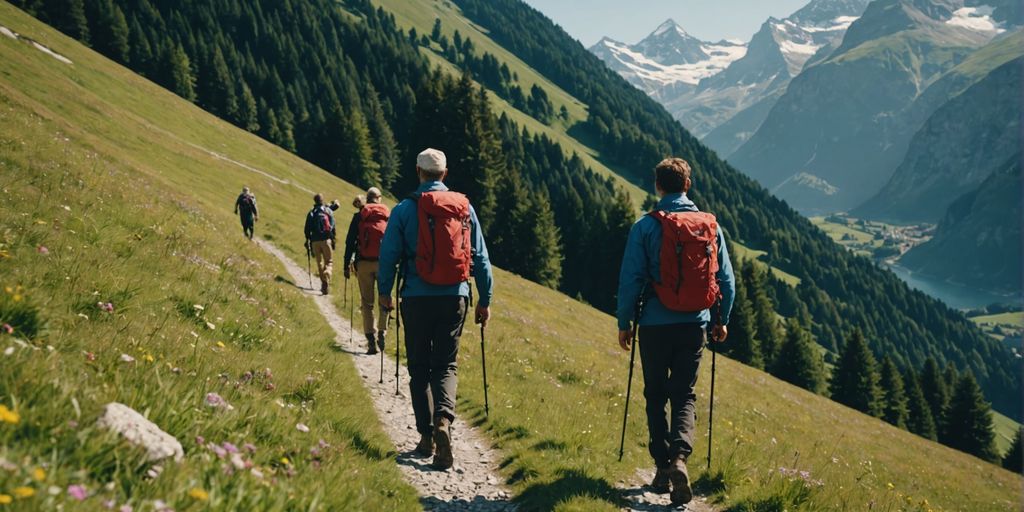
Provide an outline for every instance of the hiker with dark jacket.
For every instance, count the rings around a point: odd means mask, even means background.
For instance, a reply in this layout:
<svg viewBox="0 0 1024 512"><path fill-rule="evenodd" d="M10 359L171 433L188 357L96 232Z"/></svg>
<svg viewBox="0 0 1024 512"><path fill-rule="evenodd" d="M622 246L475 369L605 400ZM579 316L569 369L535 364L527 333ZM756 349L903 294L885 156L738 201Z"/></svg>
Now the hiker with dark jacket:
<svg viewBox="0 0 1024 512"><path fill-rule="evenodd" d="M254 234L254 224L259 220L259 215L255 196L251 194L248 187L243 187L241 194L237 197L234 209L234 213L239 215L243 230L244 235L251 240Z"/></svg>
<svg viewBox="0 0 1024 512"><path fill-rule="evenodd" d="M321 294L328 295L332 269L333 254L335 242L335 222L331 208L323 203L322 194L315 194L314 199L314 205L306 217L304 231L306 248L315 258L317 263L318 275L321 281Z"/></svg>
<svg viewBox="0 0 1024 512"><path fill-rule="evenodd" d="M657 469L652 486L659 493L671 492L672 503L677 506L690 501L692 496L686 462L693 450L695 423L695 385L709 325L713 342L725 342L735 287L734 276L723 233L712 215L700 211L686 195L691 185L691 168L684 159L670 158L659 163L655 169L656 191L660 199L654 210L637 221L630 230L620 272L617 309L618 341L623 350L630 350L634 331L638 328L649 434L649 451ZM643 304L638 327L633 322L640 299Z"/></svg>
<svg viewBox="0 0 1024 512"><path fill-rule="evenodd" d="M376 300L376 288L378 273L378 261L381 244L390 213L389 208L381 203L381 192L377 187L371 187L367 191L363 205L354 215L350 223L345 243L344 272L345 278L349 279L351 271L355 271L361 297L361 306L363 329L368 342L367 354L372 355L385 348L388 312L381 310L375 325L374 308Z"/></svg>
<svg viewBox="0 0 1024 512"><path fill-rule="evenodd" d="M418 155L416 170L420 183L415 193L395 207L386 228L379 259L378 289L382 306L390 311L394 303L391 295L398 266L400 311L403 322L410 378L409 388L418 431L422 436L415 450L424 457L434 454L433 467L440 469L450 468L454 461L451 446L451 425L454 419L457 381L457 360L459 344L471 294L469 277L475 277L478 296L474 322L485 325L489 318L493 278L487 250L477 215L465 196L449 191L443 182L448 172L444 152L429 148Z"/></svg>

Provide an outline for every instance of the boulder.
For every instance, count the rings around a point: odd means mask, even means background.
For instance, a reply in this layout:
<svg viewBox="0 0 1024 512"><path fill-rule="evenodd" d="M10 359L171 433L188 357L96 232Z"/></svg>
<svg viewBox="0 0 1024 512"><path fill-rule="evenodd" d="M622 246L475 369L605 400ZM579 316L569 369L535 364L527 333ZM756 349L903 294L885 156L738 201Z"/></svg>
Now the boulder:
<svg viewBox="0 0 1024 512"><path fill-rule="evenodd" d="M169 458L179 462L184 456L182 445L176 438L165 432L138 412L123 404L114 402L104 406L104 412L97 422L98 426L117 433L131 444L141 447L146 450L149 461L153 462Z"/></svg>

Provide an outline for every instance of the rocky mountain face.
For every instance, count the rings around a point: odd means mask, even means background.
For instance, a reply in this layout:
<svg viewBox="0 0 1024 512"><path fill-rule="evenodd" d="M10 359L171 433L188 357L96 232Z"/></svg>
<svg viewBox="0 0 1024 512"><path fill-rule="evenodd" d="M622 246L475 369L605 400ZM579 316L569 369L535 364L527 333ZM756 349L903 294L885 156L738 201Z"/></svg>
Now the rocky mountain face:
<svg viewBox="0 0 1024 512"><path fill-rule="evenodd" d="M913 271L972 286L1017 293L1021 291L1021 184L1021 161L1019 155L1014 155L1005 162L976 189L962 196L951 204L939 224L935 237L930 241L909 251L900 259L900 263Z"/></svg>
<svg viewBox="0 0 1024 512"><path fill-rule="evenodd" d="M746 45L741 42L724 40L716 43L703 41L689 34L673 20L669 19L636 45L630 45L605 37L589 50L631 83L655 98L662 101L693 90L702 79L717 74L746 53Z"/></svg>
<svg viewBox="0 0 1024 512"><path fill-rule="evenodd" d="M1018 57L999 66L934 112L912 139L906 155L890 180L880 192L853 212L854 216L900 223L935 222L942 218L950 204L962 194L977 187L1009 159L1021 153L1021 79L1024 57ZM1007 56L991 49L966 62L962 67L997 65ZM1009 52L1024 53L1024 38L1017 36L998 45Z"/></svg>
<svg viewBox="0 0 1024 512"><path fill-rule="evenodd" d="M673 36L665 23L640 44L629 46L606 38L590 49L611 67L664 105L686 128L699 137L705 137L719 128L719 133L705 141L723 155L727 155L753 133L790 80L820 51L835 44L864 9L870 0L815 0L785 19L769 18L747 45L729 42L705 43L691 37ZM678 64L689 68L666 68L670 58L684 55L690 59ZM699 47L721 53L717 57L707 50L703 56L696 52ZM752 110L741 117L736 115L748 108ZM652 61L662 67L651 66Z"/></svg>
<svg viewBox="0 0 1024 512"><path fill-rule="evenodd" d="M731 156L730 161L806 214L849 210L870 198L885 185L905 156L912 137L933 112L962 89L941 80L948 72L998 36L1005 36L1006 29L991 16L993 8L966 7L963 0L875 0L850 27L840 45L831 54L812 65L791 81L756 132ZM942 84L937 89L929 91L934 84Z"/></svg>

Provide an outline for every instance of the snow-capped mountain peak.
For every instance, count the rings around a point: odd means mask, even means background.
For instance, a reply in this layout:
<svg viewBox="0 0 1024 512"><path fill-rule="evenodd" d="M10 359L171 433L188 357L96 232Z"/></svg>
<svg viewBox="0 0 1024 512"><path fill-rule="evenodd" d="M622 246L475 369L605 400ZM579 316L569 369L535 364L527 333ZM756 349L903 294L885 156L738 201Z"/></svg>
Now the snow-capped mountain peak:
<svg viewBox="0 0 1024 512"><path fill-rule="evenodd" d="M655 29L650 36L657 37L669 33L674 33L683 37L690 37L688 33L677 23L671 18L669 18Z"/></svg>

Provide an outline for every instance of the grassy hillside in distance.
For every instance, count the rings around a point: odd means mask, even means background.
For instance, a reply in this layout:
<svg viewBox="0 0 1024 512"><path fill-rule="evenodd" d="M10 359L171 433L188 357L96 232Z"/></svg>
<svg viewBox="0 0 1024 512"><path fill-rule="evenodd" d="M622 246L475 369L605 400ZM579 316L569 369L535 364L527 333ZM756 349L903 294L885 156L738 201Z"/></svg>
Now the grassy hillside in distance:
<svg viewBox="0 0 1024 512"><path fill-rule="evenodd" d="M290 155L225 124L0 2L0 24L51 48L72 61L66 65L23 40L0 36L0 249L0 284L13 290L0 296L0 314L8 322L13 307L36 311L49 325L24 348L9 335L0 335L0 347L6 350L0 373L0 402L21 416L17 423L0 423L0 494L17 497L10 510L54 510L61 505L98 511L105 500L151 511L159 499L178 510L419 509L418 499L392 461L393 448L370 407L352 407L370 400L351 364L328 347L333 336L328 326L299 293L275 281L277 262L242 242L230 205L241 184L253 186L264 203L260 233L292 234L296 220L278 204L306 204L308 194L215 156L210 151L242 158L281 177L342 193L348 188ZM139 410L182 442L186 458L179 464L165 463L160 478L149 478L143 456L93 425L103 405L116 400ZM210 448L226 442L238 447L255 470L236 468ZM235 410L227 411L206 406L206 393L220 394ZM89 498L77 505L65 490L71 484L84 486ZM97 308L97 302L112 302L110 313ZM297 430L297 422L309 426L309 434Z"/></svg>
<svg viewBox="0 0 1024 512"><path fill-rule="evenodd" d="M110 229L101 222L136 220L143 225L162 214L179 223L197 222L201 228L184 232L178 244L199 236L192 250L210 262L222 261L231 250L224 242L239 234L230 206L237 188L246 183L256 190L263 210L258 231L297 256L301 255L300 221L309 201L307 190L323 190L331 196L350 197L357 190L277 148L221 122L1 3L2 23L47 45L75 62L67 66L24 43L0 37L0 72L4 114L24 120L0 124L3 141L27 141L2 144L3 164L62 170L97 179L97 188L83 191L71 211L89 212L100 198L116 209L124 193L125 211L83 213L97 224L83 231L96 264L67 268L85 280L103 256L105 266L117 271L122 260L109 255L133 244L128 230ZM492 407L491 420L481 425L508 457L503 471L526 509L607 510L616 509L614 485L648 465L639 385L635 391L625 461L615 462L627 356L614 346L612 318L554 292L499 271L494 325L487 334ZM1014 510L1019 477L966 455L916 437L724 358L718 369L715 448L716 466L725 469L725 488L711 494L730 506L765 503L796 494L806 497L805 508L843 507L859 511L872 501L883 510L911 506L939 510ZM282 272L261 254L245 251L260 267L243 281L281 308L273 313L292 330L269 353L256 353L294 370L274 368L280 394L294 390L331 337L298 295L273 279ZM353 380L327 380L317 396L331 401L330 393L353 393L343 411L318 403L309 415L340 415L336 447L364 435L371 448L390 451L374 423L351 404L366 402ZM460 411L479 419L482 403L476 334L467 333L463 347ZM293 420L277 410L272 399L250 400L224 392L241 413L259 405L270 436L295 439ZM160 310L163 278L177 275L169 264L130 306L140 318ZM260 313L224 294L210 297L224 319L261 320ZM388 456L375 461L371 449L365 456L344 451L338 459L379 468L382 480L399 482ZM28 288L51 286L48 295L65 301L63 285L46 278L47 268L36 265L22 281ZM367 490L388 491L378 480L361 475L331 477L331 491L362 483ZM238 374L239 357L220 357L199 375L216 380L219 371ZM2 262L6 282L10 263L36 257L36 239L26 239L10 250L16 259ZM62 350L57 342L68 338L49 338L62 362L74 370L81 345ZM180 292L195 292L196 278L212 282L201 267L177 263L192 273ZM387 506L414 508L407 487L397 486ZM157 344L154 356L188 357L192 348ZM25 222L20 214L40 211L37 203L22 202L2 222ZM95 344L108 339L117 331L98 330L96 340L76 329L73 343ZM49 385L36 374L19 379L19 393ZM350 374L342 355L324 354L319 361L335 362L334 376ZM167 484L162 477L140 488L183 492L190 487ZM122 173L100 181L97 162L109 161ZM780 474L779 467L810 471L814 482ZM701 376L701 418L706 406L708 367ZM163 329L190 338L184 319ZM134 323L128 330L142 341L150 333ZM292 483L296 497L304 495L302 475ZM349 427L344 414L363 419L362 427ZM707 450L702 424L696 454ZM136 380L125 380L124 393L137 392ZM64 158L85 151L97 153L98 158ZM695 478L705 473L697 456L692 468ZM289 493L275 488L264 491L276 499ZM211 507L223 488L210 486ZM268 174L258 173L224 159L229 158ZM147 208L127 209L142 197ZM129 267L129 275L146 277L141 270ZM197 473L180 477L193 486ZM149 268L162 269L166 254ZM62 245L48 242L53 257ZM151 250L138 243L135 255ZM181 471L193 471L192 460Z"/></svg>
<svg viewBox="0 0 1024 512"><path fill-rule="evenodd" d="M492 91L490 97L496 112L507 114L516 122L533 133L544 134L559 143L569 156L574 152L580 156L589 167L603 176L611 176L629 193L639 208L649 193L622 177L632 174L612 167L601 159L600 152L570 134L570 128L587 118L587 106L540 74L514 55L490 39L485 30L474 24L461 15L457 6L448 2L411 2L404 0L374 0L374 3L394 14L399 25L406 29L415 28L419 35L430 34L436 18L442 21L442 33L451 40L457 29L463 37L472 40L479 54L490 53L518 76L520 86L527 91L536 84L547 92L556 112L564 105L569 113L569 120L556 119L548 126L515 108ZM421 48L433 63L440 65L453 74L460 75L460 71L437 52L437 47L431 49Z"/></svg>

